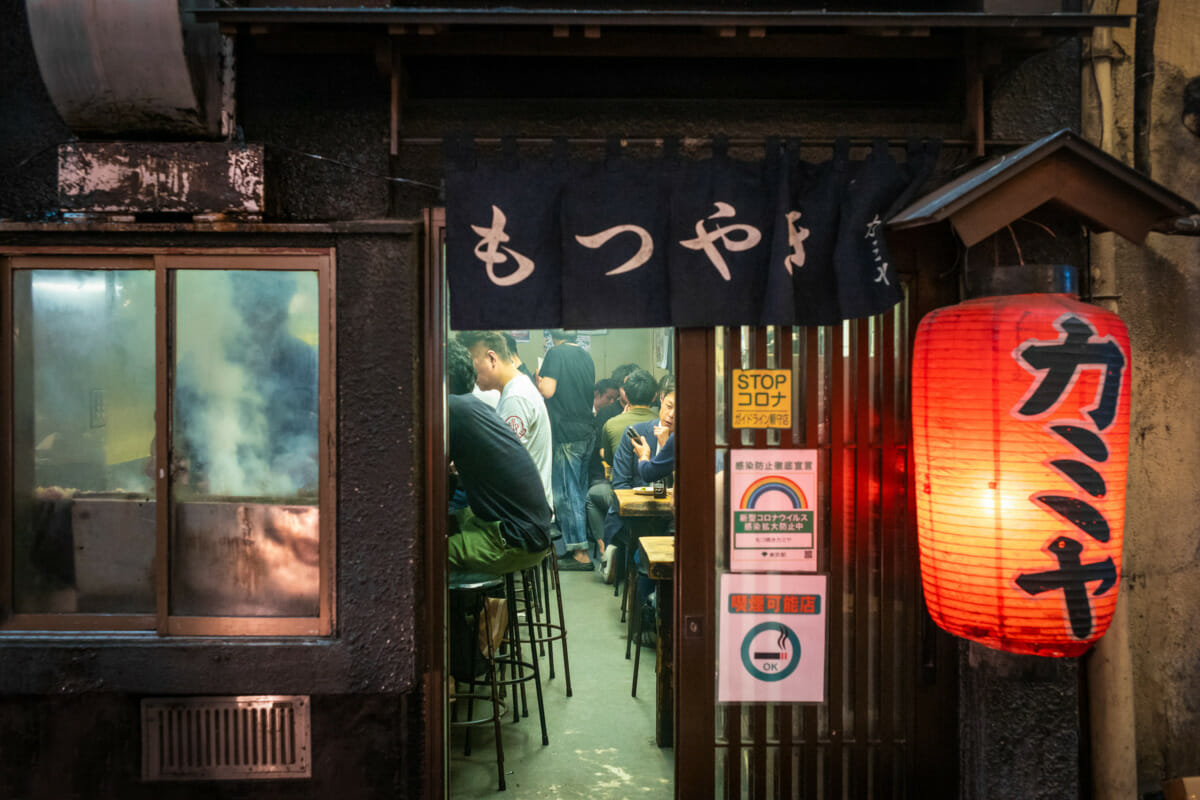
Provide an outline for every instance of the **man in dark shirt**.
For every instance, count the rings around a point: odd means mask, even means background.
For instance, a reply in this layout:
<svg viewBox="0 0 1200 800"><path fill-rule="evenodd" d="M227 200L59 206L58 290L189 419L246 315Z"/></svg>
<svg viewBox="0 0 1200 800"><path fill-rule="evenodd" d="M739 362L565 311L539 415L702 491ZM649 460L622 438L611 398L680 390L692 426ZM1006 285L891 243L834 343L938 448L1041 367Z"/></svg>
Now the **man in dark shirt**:
<svg viewBox="0 0 1200 800"><path fill-rule="evenodd" d="M459 529L447 542L448 561L452 566L475 571L501 574L533 566L543 558L549 548L551 515L536 466L516 435L491 407L470 393L476 377L470 353L458 342L447 342L446 364L450 395L447 399L449 456L466 493L468 506L455 513Z"/></svg>
<svg viewBox="0 0 1200 800"><path fill-rule="evenodd" d="M611 378L600 381L595 384L594 393L604 383L606 393L608 385L615 385L618 392L612 401L599 407L594 406L594 441L589 463L589 481L592 486L599 480L610 481L609 476L605 474L605 464L611 465L611 460L601 457L603 426L608 420L628 409L623 385L629 374L638 369L636 364L625 364L614 369ZM593 521L589 515L589 529Z"/></svg>
<svg viewBox="0 0 1200 800"><path fill-rule="evenodd" d="M562 532L567 555L560 564L560 569L590 570L592 565L587 553L587 527L585 506L588 487L587 466L594 438L593 392L595 369L590 354L575 343L576 333L555 329L551 334L553 346L547 353L538 374L538 388L545 399L550 418L553 442L552 484L556 514Z"/></svg>

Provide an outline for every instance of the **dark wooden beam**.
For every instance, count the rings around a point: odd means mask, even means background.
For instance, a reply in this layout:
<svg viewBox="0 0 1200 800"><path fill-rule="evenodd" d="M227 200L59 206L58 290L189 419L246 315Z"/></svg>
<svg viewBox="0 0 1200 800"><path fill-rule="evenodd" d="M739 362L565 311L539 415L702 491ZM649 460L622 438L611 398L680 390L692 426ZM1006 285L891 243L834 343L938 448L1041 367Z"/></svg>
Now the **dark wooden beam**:
<svg viewBox="0 0 1200 800"><path fill-rule="evenodd" d="M328 26L396 24L501 27L525 26L548 27L567 25L585 26L663 28L716 28L745 27L825 29L840 28L1050 30L1072 34L1085 33L1099 27L1130 27L1131 15L1075 13L1031 14L970 12L927 13L907 12L856 12L834 13L814 10L779 12L735 12L698 10L668 11L621 9L544 10L469 8L378 8L315 7L221 8L194 9L197 21L244 24L324 25Z"/></svg>

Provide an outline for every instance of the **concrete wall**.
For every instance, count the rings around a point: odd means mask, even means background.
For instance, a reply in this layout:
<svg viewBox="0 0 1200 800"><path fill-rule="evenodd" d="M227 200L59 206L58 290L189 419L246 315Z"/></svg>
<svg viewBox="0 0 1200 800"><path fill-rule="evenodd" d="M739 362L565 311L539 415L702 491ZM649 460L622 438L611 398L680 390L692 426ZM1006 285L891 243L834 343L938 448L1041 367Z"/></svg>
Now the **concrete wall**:
<svg viewBox="0 0 1200 800"><path fill-rule="evenodd" d="M1197 655L1200 625L1200 594L1194 590L1200 578L1200 420L1195 411L1200 401L1200 238L1150 234L1143 248L1116 241L1115 284L1119 312L1130 329L1134 366L1123 590L1128 600L1139 792L1152 792L1172 777L1200 774L1200 659ZM1150 177L1183 196L1200 204L1200 140L1181 124L1183 86L1200 73L1200 6L1190 0L1162 0L1158 3L1153 56L1154 81L1150 104ZM1117 151L1131 161L1133 145L1133 35L1117 33L1117 44L1125 55L1116 65ZM1137 12L1136 2L1121 0L1121 13Z"/></svg>
<svg viewBox="0 0 1200 800"><path fill-rule="evenodd" d="M45 697L0 697L0 738L6 755L0 773L0 793L8 800L182 800L199 797L271 800L278 798L342 798L346 800L371 800L377 797L420 797L410 757L414 751L419 757L420 718L405 695L313 695L311 705L313 778L300 780L193 782L189 781L141 783L141 756L139 696L96 692ZM353 732L349 735L333 735L329 732Z"/></svg>
<svg viewBox="0 0 1200 800"><path fill-rule="evenodd" d="M338 446L337 549L338 635L331 640L302 640L265 646L218 640L93 639L84 646L33 639L0 647L0 751L0 798L71 798L195 797L195 784L140 786L139 700L147 695L312 694L314 778L303 789L312 796L375 797L381 792L414 797L421 780L422 713L419 597L422 529L419 353L417 260L411 231L392 235L235 236L214 234L55 234L52 241L63 246L334 246L338 257ZM298 790L273 782L219 783L206 787L206 797L276 797ZM37 235L0 233L0 245L37 242Z"/></svg>
<svg viewBox="0 0 1200 800"><path fill-rule="evenodd" d="M61 120L49 98L37 67L26 21L24 0L0 0L0 139L0 218L36 218L56 207L56 146L70 138L70 132Z"/></svg>
<svg viewBox="0 0 1200 800"><path fill-rule="evenodd" d="M160 233L135 226L98 233L85 224L53 233L0 231L0 245L258 247L336 247L338 371L337 637L272 644L106 637L79 643L30 638L0 645L0 795L17 799L196 797L196 784L141 784L139 699L161 695L300 694L312 695L312 781L218 782L202 787L206 797L267 798L293 796L358 798L420 796L423 764L422 635L419 608L422 521L420 263L415 226L400 221L381 233L222 234L166 225ZM245 136L267 145L273 217L286 221L380 217L387 208L387 183L268 145L321 153L366 171L386 173L386 87L369 54L258 62L248 53L239 92ZM0 218L41 221L56 210L54 146L69 137L41 84L28 40L22 0L0 0L0 171Z"/></svg>

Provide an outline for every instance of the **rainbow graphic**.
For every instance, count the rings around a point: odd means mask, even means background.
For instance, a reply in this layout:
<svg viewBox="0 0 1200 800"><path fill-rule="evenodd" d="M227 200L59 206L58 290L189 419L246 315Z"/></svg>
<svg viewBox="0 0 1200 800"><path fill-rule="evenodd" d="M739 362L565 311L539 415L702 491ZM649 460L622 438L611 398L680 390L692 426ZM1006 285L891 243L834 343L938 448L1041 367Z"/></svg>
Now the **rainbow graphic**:
<svg viewBox="0 0 1200 800"><path fill-rule="evenodd" d="M739 509L754 509L759 500L769 492L780 492L787 496L795 509L805 509L809 507L804 492L797 484L786 478L778 475L769 475L757 479L746 488L741 498Z"/></svg>

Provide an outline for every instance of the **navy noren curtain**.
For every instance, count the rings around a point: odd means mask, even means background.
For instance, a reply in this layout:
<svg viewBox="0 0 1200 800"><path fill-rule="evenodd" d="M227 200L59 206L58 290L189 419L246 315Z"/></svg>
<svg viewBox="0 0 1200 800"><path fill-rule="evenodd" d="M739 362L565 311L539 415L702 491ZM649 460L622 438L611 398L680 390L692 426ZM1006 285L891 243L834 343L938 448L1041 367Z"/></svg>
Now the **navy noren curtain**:
<svg viewBox="0 0 1200 800"><path fill-rule="evenodd" d="M892 158L885 141L877 141L862 161L851 160L847 140L839 140L827 161L816 165L798 159L798 142L767 139L764 159L752 162L730 159L724 137L714 137L711 157L697 162L679 159L675 140L666 140L660 159L627 159L614 139L605 158L588 162L567 159L565 140L557 142L553 158L522 159L512 138L503 140L499 159L478 162L470 139L446 140L446 255L453 329L539 328L708 327L720 325L822 325L882 313L899 301L901 293L882 227L890 212L910 200L932 173L941 145L936 141L912 142L903 164Z"/></svg>

